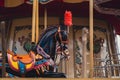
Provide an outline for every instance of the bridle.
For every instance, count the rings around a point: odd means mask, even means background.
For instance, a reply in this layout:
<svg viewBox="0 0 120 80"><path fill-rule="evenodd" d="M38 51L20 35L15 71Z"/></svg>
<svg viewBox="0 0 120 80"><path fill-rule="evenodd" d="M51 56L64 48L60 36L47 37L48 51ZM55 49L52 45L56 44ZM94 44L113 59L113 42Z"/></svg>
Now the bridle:
<svg viewBox="0 0 120 80"><path fill-rule="evenodd" d="M58 41L59 43L59 49L60 47L59 52L60 50L61 54L66 55L68 55L64 52L65 44L68 44L68 38L67 40L63 40L62 37L61 31L62 32L66 31L65 30L61 30L60 27L59 25L58 30L55 34L55 39L57 42L57 34L60 41ZM67 35L66 34L66 36L67 36ZM63 47L64 47L64 48L63 49Z"/></svg>
<svg viewBox="0 0 120 80"><path fill-rule="evenodd" d="M59 64L61 60L66 59L68 60L70 56L69 53L68 49L67 48L65 44L68 44L68 40L66 37L66 40L63 40L62 33L60 33L65 31L66 30L61 30L59 25L57 32L55 33L55 37L54 35L56 42L55 40L56 44L56 50L55 59L54 63L55 61L54 71L56 71L56 69L57 69ZM68 52L66 52L67 50ZM66 35L67 37L67 34Z"/></svg>
<svg viewBox="0 0 120 80"><path fill-rule="evenodd" d="M57 36L58 35L60 40L60 44L68 44L68 40L64 41L62 38L61 32L65 32L65 30L61 30L59 26L58 29L58 30L55 34L55 40L57 41L56 35Z"/></svg>

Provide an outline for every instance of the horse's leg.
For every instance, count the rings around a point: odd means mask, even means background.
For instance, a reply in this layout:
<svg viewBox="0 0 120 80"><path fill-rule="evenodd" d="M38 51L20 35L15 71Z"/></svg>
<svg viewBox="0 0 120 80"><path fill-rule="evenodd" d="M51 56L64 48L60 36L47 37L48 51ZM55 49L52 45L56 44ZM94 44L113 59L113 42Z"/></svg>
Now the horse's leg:
<svg viewBox="0 0 120 80"><path fill-rule="evenodd" d="M55 64L58 65L59 65L61 56L61 54L58 54L56 57Z"/></svg>
<svg viewBox="0 0 120 80"><path fill-rule="evenodd" d="M54 68L53 72L58 72L58 65L55 65Z"/></svg>
<svg viewBox="0 0 120 80"><path fill-rule="evenodd" d="M54 72L57 72L58 66L60 62L61 56L61 54L57 54L56 56L54 68Z"/></svg>
<svg viewBox="0 0 120 80"><path fill-rule="evenodd" d="M18 77L10 73L6 73L6 77L9 78L14 78L12 77L16 78Z"/></svg>
<svg viewBox="0 0 120 80"><path fill-rule="evenodd" d="M76 68L79 74L81 74L81 65L80 64L76 64Z"/></svg>

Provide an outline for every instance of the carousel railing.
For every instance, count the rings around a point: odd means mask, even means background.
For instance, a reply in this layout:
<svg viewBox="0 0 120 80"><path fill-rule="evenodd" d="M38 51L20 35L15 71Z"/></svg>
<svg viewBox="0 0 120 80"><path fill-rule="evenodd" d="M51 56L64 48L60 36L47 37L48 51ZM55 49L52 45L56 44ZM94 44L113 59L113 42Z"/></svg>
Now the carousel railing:
<svg viewBox="0 0 120 80"><path fill-rule="evenodd" d="M97 58L94 59L95 62L94 67L94 77L97 78L120 78L120 58L118 58L118 56L120 56L120 53L118 54L107 55L105 59ZM111 58L114 56L115 57L117 57L117 58L113 59L115 58ZM96 64L98 65L95 65Z"/></svg>
<svg viewBox="0 0 120 80"><path fill-rule="evenodd" d="M101 58L97 58L93 60L95 61L94 68L94 77L97 78L106 78L107 77L106 72L106 66L105 66L106 59L102 60ZM103 63L104 65L102 65ZM96 66L96 64L97 64L97 65Z"/></svg>

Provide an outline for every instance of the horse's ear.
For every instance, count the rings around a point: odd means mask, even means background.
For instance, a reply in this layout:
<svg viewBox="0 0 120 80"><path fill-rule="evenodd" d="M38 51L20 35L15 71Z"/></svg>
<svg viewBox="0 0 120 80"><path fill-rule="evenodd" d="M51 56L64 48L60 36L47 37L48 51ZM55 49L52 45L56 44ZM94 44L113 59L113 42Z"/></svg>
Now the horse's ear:
<svg viewBox="0 0 120 80"><path fill-rule="evenodd" d="M60 26L61 30L63 30L67 31L67 26L63 24L61 25Z"/></svg>

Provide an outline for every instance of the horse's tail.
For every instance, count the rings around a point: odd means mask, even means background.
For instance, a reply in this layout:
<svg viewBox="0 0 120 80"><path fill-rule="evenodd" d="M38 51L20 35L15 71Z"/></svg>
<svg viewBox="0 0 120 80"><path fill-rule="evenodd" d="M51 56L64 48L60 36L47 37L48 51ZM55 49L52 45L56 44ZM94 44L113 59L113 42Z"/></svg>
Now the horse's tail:
<svg viewBox="0 0 120 80"><path fill-rule="evenodd" d="M8 49L7 52L7 53L12 55L13 57L15 54L13 52Z"/></svg>

